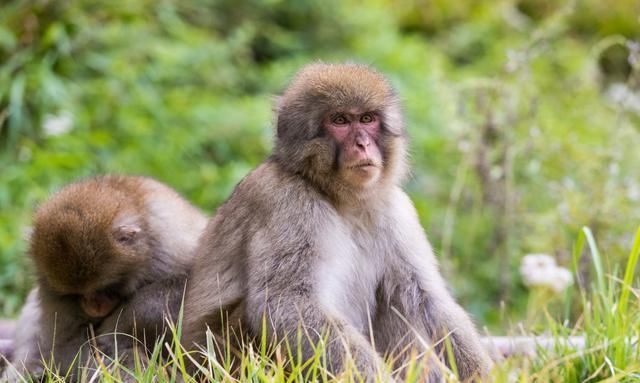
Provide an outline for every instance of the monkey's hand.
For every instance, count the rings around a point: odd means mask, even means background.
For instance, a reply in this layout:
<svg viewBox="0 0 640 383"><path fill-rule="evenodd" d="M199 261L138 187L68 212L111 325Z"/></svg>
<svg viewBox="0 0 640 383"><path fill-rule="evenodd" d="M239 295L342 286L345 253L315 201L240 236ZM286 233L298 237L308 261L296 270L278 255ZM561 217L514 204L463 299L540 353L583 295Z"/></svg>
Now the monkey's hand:
<svg viewBox="0 0 640 383"><path fill-rule="evenodd" d="M114 346L125 349L130 348L134 344L143 344L151 348L163 335L166 328L166 320L177 315L180 306L184 281L177 278L176 280L164 281L148 284L137 291L133 297L126 301L117 309L102 321L96 330L100 345L111 351L115 351ZM102 336L106 334L111 336Z"/></svg>
<svg viewBox="0 0 640 383"><path fill-rule="evenodd" d="M114 358L118 355L123 353L123 351L131 349L135 341L135 327L132 321L129 317L127 308L123 307L117 314L106 317L95 330L95 336L93 340L95 346L98 352L101 356L105 356L109 358Z"/></svg>
<svg viewBox="0 0 640 383"><path fill-rule="evenodd" d="M122 333L114 333L110 334L103 334L94 338L94 345L96 349L95 357L104 359L102 361L110 362L116 360L122 365L133 371L138 363L144 366L148 364L147 349L131 335ZM122 371L121 381L129 383L137 381L135 377Z"/></svg>
<svg viewBox="0 0 640 383"><path fill-rule="evenodd" d="M99 356L105 356L109 358L115 358L116 354L120 354L122 349L126 349L130 348L130 342L126 342L122 339L122 341L119 340L120 338L124 338L125 334L119 334L115 332L110 333L105 333L98 335L93 339L94 345ZM120 345L120 348L117 346Z"/></svg>
<svg viewBox="0 0 640 383"><path fill-rule="evenodd" d="M334 344L337 340L339 344L334 346L339 350L330 350L334 347L329 346L330 355L334 355L338 353L346 351L348 359L350 359L355 368L354 375L356 375L356 381L361 380L368 383L372 383L377 381L382 382L394 383L395 381L384 362L368 340L354 328L348 325L346 326L341 326L339 338L333 340ZM348 347L345 351L345 345Z"/></svg>

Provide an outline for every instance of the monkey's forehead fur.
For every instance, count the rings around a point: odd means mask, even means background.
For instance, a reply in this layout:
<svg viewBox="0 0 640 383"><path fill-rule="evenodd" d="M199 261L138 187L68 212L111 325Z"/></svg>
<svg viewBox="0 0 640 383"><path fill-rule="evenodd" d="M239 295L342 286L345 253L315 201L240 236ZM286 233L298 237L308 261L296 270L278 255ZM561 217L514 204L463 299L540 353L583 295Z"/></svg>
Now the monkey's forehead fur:
<svg viewBox="0 0 640 383"><path fill-rule="evenodd" d="M324 112L346 110L355 107L369 111L378 111L382 112L386 109L398 107L398 100L396 94L388 80L380 73L365 65L352 63L342 64L315 63L306 66L299 71L281 97L279 103L281 109L314 107L323 109Z"/></svg>
<svg viewBox="0 0 640 383"><path fill-rule="evenodd" d="M141 177L102 176L68 185L53 195L37 209L33 222L33 233L31 237L29 253L35 263L39 276L46 277L50 284L62 287L73 286L78 287L95 279L104 268L104 264L121 255L114 249L111 237L114 219L123 211L140 209L140 190Z"/></svg>
<svg viewBox="0 0 640 383"><path fill-rule="evenodd" d="M136 210L141 208L143 196L141 189L142 178L138 177L116 176L100 176L94 178L81 181L66 186L54 194L37 209L34 218L34 230L49 234L57 234L61 238L76 232L86 234L96 232L100 235L110 231L112 223L118 213L128 210Z"/></svg>

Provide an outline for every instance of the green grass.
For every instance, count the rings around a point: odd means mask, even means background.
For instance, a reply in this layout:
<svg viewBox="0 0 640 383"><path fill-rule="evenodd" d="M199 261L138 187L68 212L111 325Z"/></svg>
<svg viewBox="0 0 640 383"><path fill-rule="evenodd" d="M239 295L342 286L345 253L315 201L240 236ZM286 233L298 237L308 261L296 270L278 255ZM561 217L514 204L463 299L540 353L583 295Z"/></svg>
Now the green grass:
<svg viewBox="0 0 640 383"><path fill-rule="evenodd" d="M593 234L588 228L584 228L576 241L573 252L574 264L579 266L581 257L590 257L594 283L588 287L579 283L574 288L575 294L566 294L564 305L580 305L579 315L574 318L555 319L543 304L539 309L544 313L543 332L537 333L524 329L525 335L540 335L555 339L555 346L548 348L538 348L533 355L512 357L497 362L486 382L629 382L640 381L640 351L637 344L640 334L639 290L635 271L640 253L640 227L636 233L622 278L617 270L607 272ZM137 353L132 356L134 363L102 356L98 371L82 374L80 382L118 382L123 381L160 382L177 382L194 380L187 366L196 364L200 379L213 382L262 382L289 383L313 381L326 382L357 382L362 379L359 373L349 362L344 372L334 376L325 369L326 359L322 341L317 345L314 357L309 360L295 359L290 344L269 345L266 335L249 346L246 342L240 355L234 358L230 352L216 353L218 345L209 332L206 345L196 352L186 352L178 342L159 341L148 356ZM407 364L406 382L421 382L426 372L426 356L415 355ZM61 381L66 374L48 368L44 382ZM182 320L169 324L171 339L179 339L182 329ZM584 335L584 348L575 348L567 341L568 336ZM457 382L455 375L452 371L446 378L446 382Z"/></svg>

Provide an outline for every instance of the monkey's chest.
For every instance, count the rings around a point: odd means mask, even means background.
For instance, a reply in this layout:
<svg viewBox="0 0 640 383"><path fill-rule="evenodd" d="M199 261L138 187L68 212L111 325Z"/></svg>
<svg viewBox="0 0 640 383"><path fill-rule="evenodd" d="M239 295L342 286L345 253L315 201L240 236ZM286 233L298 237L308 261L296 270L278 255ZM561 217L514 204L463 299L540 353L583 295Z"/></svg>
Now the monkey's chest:
<svg viewBox="0 0 640 383"><path fill-rule="evenodd" d="M368 241L340 233L333 236L333 240L326 243L321 259L317 293L324 308L337 317L347 321L352 325L364 332L368 329L369 318L372 319L376 309L376 290L381 278L383 266L379 248L373 240Z"/></svg>

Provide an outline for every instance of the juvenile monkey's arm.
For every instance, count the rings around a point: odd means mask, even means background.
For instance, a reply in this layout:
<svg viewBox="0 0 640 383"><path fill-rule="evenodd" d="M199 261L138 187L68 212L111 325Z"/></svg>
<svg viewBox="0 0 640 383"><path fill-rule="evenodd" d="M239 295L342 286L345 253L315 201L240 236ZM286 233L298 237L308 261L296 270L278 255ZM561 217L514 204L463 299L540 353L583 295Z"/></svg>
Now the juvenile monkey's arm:
<svg viewBox="0 0 640 383"><path fill-rule="evenodd" d="M73 375L76 371L70 371L70 367L89 366L92 358L91 350L89 346L89 324L86 318L76 314L81 311L76 300L58 296L49 292L45 289L38 288L38 302L40 306L40 314L36 348L38 352L34 355L40 364L43 359L49 366L51 358L55 359L55 364L63 374L69 372Z"/></svg>
<svg viewBox="0 0 640 383"><path fill-rule="evenodd" d="M177 322L185 281L182 277L173 279L163 280L143 286L128 300L122 304L102 321L95 331L99 348L103 352L111 356L115 350L116 342L119 350L126 350L132 347L134 343L144 344L151 349L153 344L146 343L147 339L153 342L161 336L167 327L167 320L170 319Z"/></svg>
<svg viewBox="0 0 640 383"><path fill-rule="evenodd" d="M0 370L4 370L4 374L0 374L0 381L18 381L18 374L30 374L34 376L40 376L43 370L39 349L39 337L41 334L40 324L41 310L38 301L38 294L37 289L33 289L28 296L25 304L23 307L12 336L12 352L8 355L0 355L9 358L10 365L5 366L0 361Z"/></svg>

